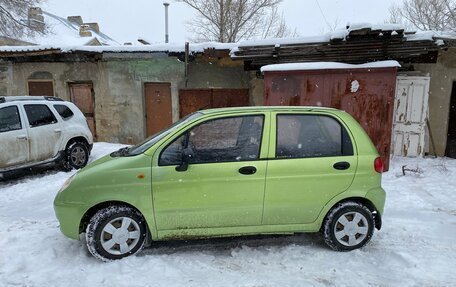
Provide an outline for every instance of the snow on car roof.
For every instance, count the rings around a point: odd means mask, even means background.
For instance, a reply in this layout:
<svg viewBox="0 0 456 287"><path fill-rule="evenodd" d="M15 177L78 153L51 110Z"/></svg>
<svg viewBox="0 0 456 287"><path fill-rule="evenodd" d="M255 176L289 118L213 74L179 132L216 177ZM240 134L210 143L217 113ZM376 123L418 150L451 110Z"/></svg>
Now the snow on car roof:
<svg viewBox="0 0 456 287"><path fill-rule="evenodd" d="M247 111L262 111L285 110L297 110L301 111L304 110L308 111L313 110L328 110L337 111L337 109L327 107L313 106L248 106L244 107L238 107L218 108L214 108L202 110L197 111L204 114L208 114L224 112L235 112L240 111L238 112Z"/></svg>
<svg viewBox="0 0 456 287"><path fill-rule="evenodd" d="M56 101L65 101L62 99L57 97L45 96L0 96L0 103L18 101L35 101L39 100Z"/></svg>

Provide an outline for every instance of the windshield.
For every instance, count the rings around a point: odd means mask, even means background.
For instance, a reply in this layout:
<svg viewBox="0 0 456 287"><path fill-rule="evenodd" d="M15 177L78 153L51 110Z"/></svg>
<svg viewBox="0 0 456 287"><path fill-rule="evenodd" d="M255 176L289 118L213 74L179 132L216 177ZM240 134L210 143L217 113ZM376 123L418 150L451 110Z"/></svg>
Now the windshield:
<svg viewBox="0 0 456 287"><path fill-rule="evenodd" d="M152 146L160 140L166 136L174 130L179 128L189 122L200 117L202 114L198 112L195 112L183 118L175 123L169 127L157 133L146 139L142 142L135 146L128 148L128 151L127 155L132 156L137 155L143 153Z"/></svg>

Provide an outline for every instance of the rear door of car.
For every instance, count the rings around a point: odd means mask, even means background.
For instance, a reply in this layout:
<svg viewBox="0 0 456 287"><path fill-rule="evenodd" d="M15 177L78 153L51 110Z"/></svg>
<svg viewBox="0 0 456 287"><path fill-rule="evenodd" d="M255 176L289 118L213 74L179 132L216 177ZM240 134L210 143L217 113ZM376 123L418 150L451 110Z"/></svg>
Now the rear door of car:
<svg viewBox="0 0 456 287"><path fill-rule="evenodd" d="M56 156L61 147L62 135L62 128L55 115L47 104L43 103L24 103L23 107L27 116L27 120L30 149L30 157L31 161L38 162L50 159Z"/></svg>
<svg viewBox="0 0 456 287"><path fill-rule="evenodd" d="M278 113L272 114L271 136L265 194L263 224L269 225L276 224L301 224L314 222L325 204L336 195L348 189L353 180L357 166L356 149L349 131L338 118L330 114L319 114L310 112Z"/></svg>
<svg viewBox="0 0 456 287"><path fill-rule="evenodd" d="M0 170L9 168L29 162L29 147L27 130L25 124L25 120L21 112L20 107L14 104L10 105L7 105L0 108L0 144L1 148L0 157Z"/></svg>

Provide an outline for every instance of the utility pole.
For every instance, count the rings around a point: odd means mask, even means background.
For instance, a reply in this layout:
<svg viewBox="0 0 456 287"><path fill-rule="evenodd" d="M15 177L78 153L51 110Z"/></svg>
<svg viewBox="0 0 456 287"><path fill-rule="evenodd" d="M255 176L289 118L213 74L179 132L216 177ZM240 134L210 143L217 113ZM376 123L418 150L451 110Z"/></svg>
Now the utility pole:
<svg viewBox="0 0 456 287"><path fill-rule="evenodd" d="M165 43L168 43L169 42L168 25L168 8L170 4L168 2L164 2L163 4L165 8Z"/></svg>

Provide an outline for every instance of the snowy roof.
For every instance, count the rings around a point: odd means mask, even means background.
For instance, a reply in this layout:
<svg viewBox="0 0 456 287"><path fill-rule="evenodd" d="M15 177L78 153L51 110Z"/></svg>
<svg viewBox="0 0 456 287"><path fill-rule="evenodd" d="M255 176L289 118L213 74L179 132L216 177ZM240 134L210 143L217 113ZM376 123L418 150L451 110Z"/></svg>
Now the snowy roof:
<svg viewBox="0 0 456 287"><path fill-rule="evenodd" d="M44 19L45 26L47 30L45 34L35 33L34 36L25 36L20 38L20 40L40 45L87 45L97 40L103 45L119 45L119 43L104 33L95 31L90 29L92 36L84 37L79 34L80 25L76 23L48 12L42 11L42 15Z"/></svg>
<svg viewBox="0 0 456 287"><path fill-rule="evenodd" d="M360 31L366 30L375 31L379 33L395 33L404 34L404 38L408 41L418 41L448 39L456 40L456 32L428 31L419 32L413 31L407 31L401 24L381 24L359 23L354 23L352 24L347 24L346 28L339 29L322 35L292 38L277 38L257 40L249 40L241 41L238 46L240 48L258 46L288 45L305 44L329 42L333 40L346 40L348 36L355 34Z"/></svg>
<svg viewBox="0 0 456 287"><path fill-rule="evenodd" d="M48 45L26 46L0 46L0 52L31 52L51 50L58 50L63 53L69 53L77 51L100 53L109 52L114 52L112 53L121 52L164 52L177 53L185 51L185 43L164 43L162 44L140 45L136 46L130 45L97 46L66 45ZM231 50L238 44L232 43L204 42L206 43L190 43L189 46L190 53L201 53L208 49L225 50Z"/></svg>
<svg viewBox="0 0 456 287"><path fill-rule="evenodd" d="M303 62L340 62L358 64L377 61L394 60L405 62L436 63L438 51L447 47L456 47L456 33L452 32L430 31L419 32L406 30L403 26L396 24L383 24L355 23L348 25L344 28L323 35L306 37L257 40L249 40L240 42L236 48L231 51L231 59L236 60L243 60L245 70L256 70L267 65Z"/></svg>
<svg viewBox="0 0 456 287"><path fill-rule="evenodd" d="M282 63L326 61L343 61L355 63L363 63L366 59L361 57L366 53L365 49L369 49L370 56L368 61L395 59L400 59L411 55L415 57L438 50L444 44L456 44L456 32L439 32L433 31L419 32L407 31L399 24L383 24L353 23L344 28L323 35L306 37L256 40L249 40L238 43L220 43L216 42L190 43L190 53L201 53L209 49L222 50L230 50L232 59L254 60L250 66L254 69L278 61L270 61L271 57L275 59L280 58ZM43 11L47 22L51 19L56 23L54 28L63 33L57 33L33 39L42 44L34 46L0 46L0 52L5 54L34 52L67 53L79 52L98 53L152 53L156 52L171 53L183 53L185 49L185 43L162 43L142 45L120 45L107 36L101 33L92 32L95 38L100 37L101 44L107 44L111 46L85 46L89 37L79 37L78 24ZM360 59L350 59L343 57L339 57L342 52L339 48L340 44L349 44L351 53L349 57L357 57ZM367 40L377 40L379 47L367 47L363 44ZM335 56L317 57L327 53ZM386 51L384 45L388 45Z"/></svg>
<svg viewBox="0 0 456 287"><path fill-rule="evenodd" d="M380 61L361 64L356 65L352 64L348 64L336 62L318 62L298 63L276 64L264 66L261 68L261 72L282 71L289 71L312 70L318 70L341 69L364 69L375 68L398 67L402 67L397 61L389 60L387 61Z"/></svg>

